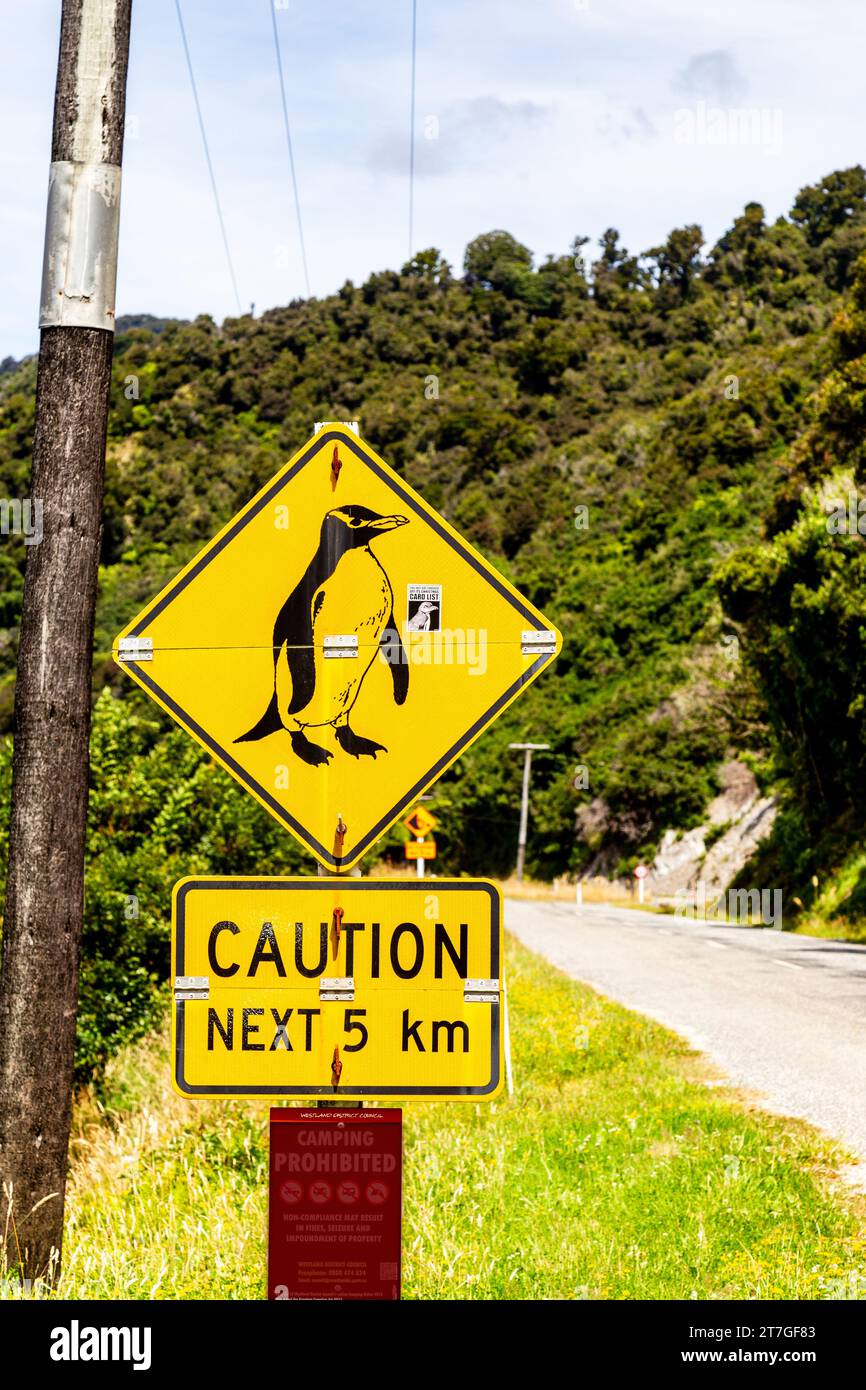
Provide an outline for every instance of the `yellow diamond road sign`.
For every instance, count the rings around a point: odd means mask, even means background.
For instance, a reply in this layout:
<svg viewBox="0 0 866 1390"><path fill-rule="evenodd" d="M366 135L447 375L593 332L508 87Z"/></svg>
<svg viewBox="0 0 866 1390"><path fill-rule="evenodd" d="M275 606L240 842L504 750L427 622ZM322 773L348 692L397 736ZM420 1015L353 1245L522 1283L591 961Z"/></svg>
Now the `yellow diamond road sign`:
<svg viewBox="0 0 866 1390"><path fill-rule="evenodd" d="M559 632L348 427L329 424L314 437L120 634L113 653L129 674L326 866L343 870L356 863L397 818L553 659L561 644Z"/></svg>
<svg viewBox="0 0 866 1390"><path fill-rule="evenodd" d="M438 826L438 819L423 807L416 807L408 816L403 819L403 825L414 835L422 838Z"/></svg>
<svg viewBox="0 0 866 1390"><path fill-rule="evenodd" d="M174 1085L182 1094L365 1098L493 1099L501 1088L503 1071L501 895L492 883L470 880L439 880L432 884L345 878L306 879L189 878L175 887L173 921L174 1021L173 1025Z"/></svg>

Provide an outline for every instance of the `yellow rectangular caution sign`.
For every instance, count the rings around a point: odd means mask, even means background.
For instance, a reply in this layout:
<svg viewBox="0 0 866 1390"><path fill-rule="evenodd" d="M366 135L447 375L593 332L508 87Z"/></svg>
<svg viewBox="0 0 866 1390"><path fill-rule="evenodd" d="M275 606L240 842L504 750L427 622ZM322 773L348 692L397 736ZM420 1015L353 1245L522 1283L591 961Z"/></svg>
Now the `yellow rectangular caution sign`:
<svg viewBox="0 0 866 1390"><path fill-rule="evenodd" d="M436 842L432 840L417 840L406 842L404 847L406 859L419 859L431 860L436 858L437 849Z"/></svg>
<svg viewBox="0 0 866 1390"><path fill-rule="evenodd" d="M424 881L215 877L183 879L175 888L173 903L173 1043L175 1088L187 1096L241 1095L359 1099L374 1098L493 1099L501 1088L503 1046L500 1008L503 985L501 896L493 883L475 880Z"/></svg>

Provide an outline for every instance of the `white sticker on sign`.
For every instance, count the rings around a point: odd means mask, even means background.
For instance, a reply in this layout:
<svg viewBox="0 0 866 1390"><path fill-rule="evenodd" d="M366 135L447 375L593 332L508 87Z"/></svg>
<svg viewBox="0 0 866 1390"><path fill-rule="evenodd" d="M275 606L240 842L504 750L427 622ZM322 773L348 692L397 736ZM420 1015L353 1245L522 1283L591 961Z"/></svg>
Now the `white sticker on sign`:
<svg viewBox="0 0 866 1390"><path fill-rule="evenodd" d="M441 631L441 602L442 588L441 584L408 584L407 625L409 631L432 632Z"/></svg>

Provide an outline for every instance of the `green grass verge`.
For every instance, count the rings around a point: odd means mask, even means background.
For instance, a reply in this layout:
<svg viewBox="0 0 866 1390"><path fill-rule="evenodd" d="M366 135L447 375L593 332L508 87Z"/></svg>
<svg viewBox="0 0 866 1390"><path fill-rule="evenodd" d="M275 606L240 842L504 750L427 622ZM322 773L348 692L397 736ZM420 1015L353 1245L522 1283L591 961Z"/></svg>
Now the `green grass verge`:
<svg viewBox="0 0 866 1390"><path fill-rule="evenodd" d="M839 858L831 873L827 874L816 884L808 884L803 890L804 901L795 898L795 905L802 907L795 930L801 934L844 940L863 944L866 940L866 850L858 846Z"/></svg>
<svg viewBox="0 0 866 1390"><path fill-rule="evenodd" d="M421 1299L820 1298L866 1273L866 1204L831 1179L847 1155L803 1124L766 1116L723 1087L706 1085L706 1066L680 1038L562 976L512 941L508 947L516 1094L491 1105L416 1105L405 1113L405 1297ZM131 1049L113 1065L107 1112L97 1113L91 1101L79 1106L61 1298L262 1298L264 1289L267 1150L266 1107L220 1102L191 1103L169 1093L167 1048L154 1042Z"/></svg>

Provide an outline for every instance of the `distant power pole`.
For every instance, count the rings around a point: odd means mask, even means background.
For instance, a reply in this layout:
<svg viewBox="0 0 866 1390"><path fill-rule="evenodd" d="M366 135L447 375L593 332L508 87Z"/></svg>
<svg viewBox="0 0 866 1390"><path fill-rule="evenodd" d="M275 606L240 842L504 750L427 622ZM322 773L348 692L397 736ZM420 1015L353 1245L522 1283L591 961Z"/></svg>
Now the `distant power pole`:
<svg viewBox="0 0 866 1390"><path fill-rule="evenodd" d="M532 753L536 751L547 751L551 745L546 745L527 743L511 743L508 749L524 751L524 762L516 873L517 882L522 881L523 877L528 825L529 795Z"/></svg>
<svg viewBox="0 0 866 1390"><path fill-rule="evenodd" d="M114 330L117 240L131 0L63 0L54 117L40 319L41 332L31 486L32 500L42 502L43 539L28 550L19 643L9 864L0 974L0 1230L8 1267L31 1279L60 1269L83 908L84 845L88 790L93 626L101 532L104 464Z"/></svg>

